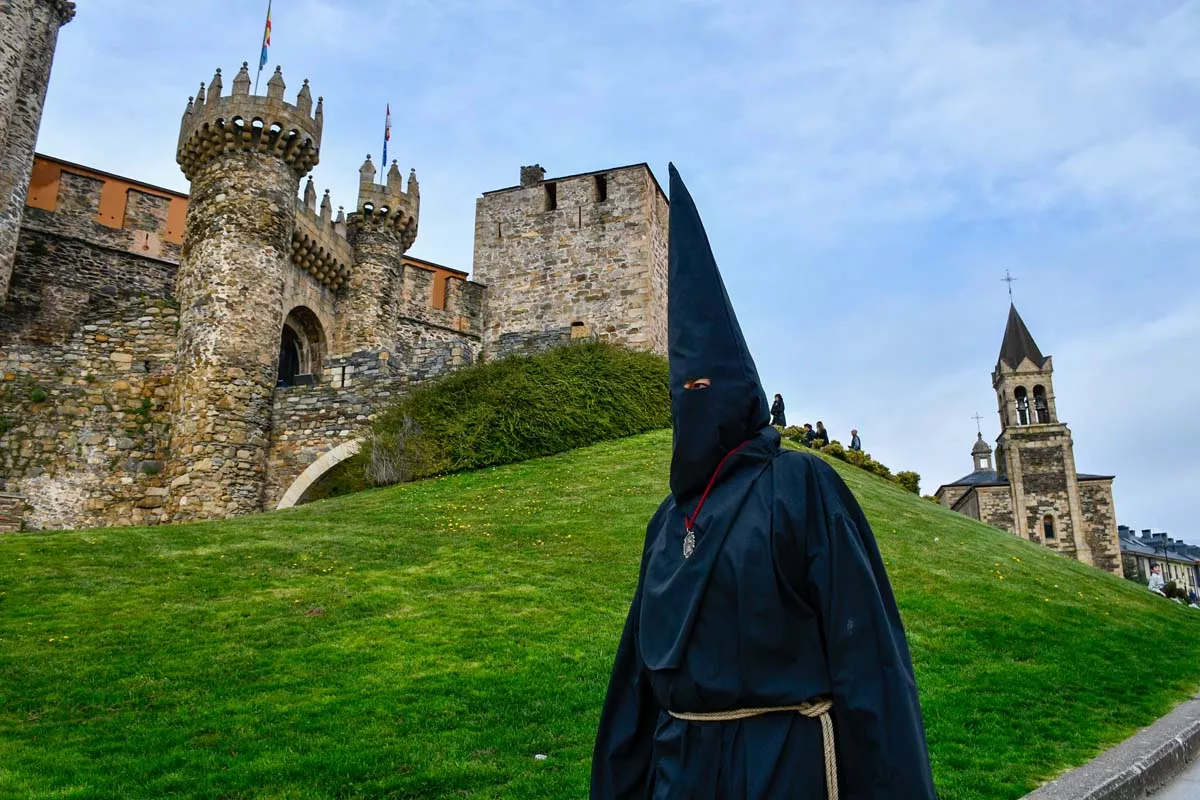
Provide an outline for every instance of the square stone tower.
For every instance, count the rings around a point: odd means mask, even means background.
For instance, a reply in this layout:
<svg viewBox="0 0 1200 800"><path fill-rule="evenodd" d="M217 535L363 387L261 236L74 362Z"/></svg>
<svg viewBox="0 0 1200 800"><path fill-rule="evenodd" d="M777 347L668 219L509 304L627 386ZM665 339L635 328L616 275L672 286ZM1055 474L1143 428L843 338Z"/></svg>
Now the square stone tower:
<svg viewBox="0 0 1200 800"><path fill-rule="evenodd" d="M1000 355L992 377L1002 429L997 441L997 467L1010 484L1013 532L1089 564L1119 573L1119 550L1112 494L1112 476L1080 475L1076 469L1071 432L1058 418L1052 380L1053 360L1041 352L1015 307L1011 305Z"/></svg>
<svg viewBox="0 0 1200 800"><path fill-rule="evenodd" d="M474 280L486 286L483 349L487 358L545 349L575 339L600 338L665 355L667 347L666 303L668 199L645 163L547 180L541 166L522 167L520 186L488 192L477 200L474 248Z"/></svg>

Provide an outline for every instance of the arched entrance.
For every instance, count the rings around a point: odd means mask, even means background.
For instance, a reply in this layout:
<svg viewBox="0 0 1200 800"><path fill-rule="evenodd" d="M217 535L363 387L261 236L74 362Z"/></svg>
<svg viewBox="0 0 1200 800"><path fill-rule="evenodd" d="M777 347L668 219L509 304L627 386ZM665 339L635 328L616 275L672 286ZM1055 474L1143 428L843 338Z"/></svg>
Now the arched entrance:
<svg viewBox="0 0 1200 800"><path fill-rule="evenodd" d="M319 382L326 349L325 333L317 315L308 307L298 306L291 311L284 320L281 334L277 386L311 385Z"/></svg>

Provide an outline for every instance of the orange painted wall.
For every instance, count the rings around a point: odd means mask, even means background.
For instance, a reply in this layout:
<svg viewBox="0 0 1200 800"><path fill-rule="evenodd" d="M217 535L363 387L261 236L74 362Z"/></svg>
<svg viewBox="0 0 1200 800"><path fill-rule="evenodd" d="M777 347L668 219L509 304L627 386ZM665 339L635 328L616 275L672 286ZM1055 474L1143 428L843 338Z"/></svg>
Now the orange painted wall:
<svg viewBox="0 0 1200 800"><path fill-rule="evenodd" d="M164 241L182 244L187 205L187 195L91 169L83 166L37 154L35 158L32 177L26 202L28 206L52 212L56 209L60 177L63 171L103 181L97 222L108 227L123 228L128 193L132 190L169 199L167 227L162 236Z"/></svg>

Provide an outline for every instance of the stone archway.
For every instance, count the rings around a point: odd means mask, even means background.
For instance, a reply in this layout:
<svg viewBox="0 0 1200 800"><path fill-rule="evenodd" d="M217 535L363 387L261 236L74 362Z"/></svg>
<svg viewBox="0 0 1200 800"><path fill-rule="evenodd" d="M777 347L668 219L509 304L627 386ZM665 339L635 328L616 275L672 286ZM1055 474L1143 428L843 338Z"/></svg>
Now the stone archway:
<svg viewBox="0 0 1200 800"><path fill-rule="evenodd" d="M362 440L351 440L343 443L322 455L306 468L292 483L277 504L274 510L279 510L295 506L307 490L326 473L337 465L358 453L361 448Z"/></svg>
<svg viewBox="0 0 1200 800"><path fill-rule="evenodd" d="M297 306L288 313L283 323L281 334L277 386L311 385L320 382L327 348L325 331L317 315L306 306Z"/></svg>

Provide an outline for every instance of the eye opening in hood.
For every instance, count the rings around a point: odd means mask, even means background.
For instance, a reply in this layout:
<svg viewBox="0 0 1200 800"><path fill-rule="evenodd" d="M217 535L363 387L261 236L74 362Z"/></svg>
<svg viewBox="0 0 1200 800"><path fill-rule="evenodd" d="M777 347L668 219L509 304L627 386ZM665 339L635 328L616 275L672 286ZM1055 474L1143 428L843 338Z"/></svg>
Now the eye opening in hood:
<svg viewBox="0 0 1200 800"><path fill-rule="evenodd" d="M684 390L689 390L706 389L711 387L712 383L711 379L706 377L696 377L684 381L683 386Z"/></svg>

